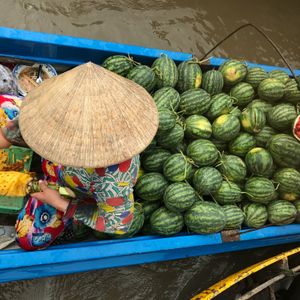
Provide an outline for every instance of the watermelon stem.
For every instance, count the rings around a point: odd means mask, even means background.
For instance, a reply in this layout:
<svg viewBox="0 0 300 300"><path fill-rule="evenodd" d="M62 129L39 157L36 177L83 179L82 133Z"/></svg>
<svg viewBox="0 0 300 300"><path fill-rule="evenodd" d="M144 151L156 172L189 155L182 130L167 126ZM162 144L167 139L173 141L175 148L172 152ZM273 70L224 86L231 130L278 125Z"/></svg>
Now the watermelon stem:
<svg viewBox="0 0 300 300"><path fill-rule="evenodd" d="M219 204L216 200L211 193L209 193L211 198L212 198L213 201L217 204Z"/></svg>
<svg viewBox="0 0 300 300"><path fill-rule="evenodd" d="M190 60L188 63L193 63L201 65L203 63L209 61L212 57L207 58L200 61L197 57L193 57L191 62Z"/></svg>
<svg viewBox="0 0 300 300"><path fill-rule="evenodd" d="M128 60L134 63L136 66L140 65L142 64L134 60L132 56L131 57L129 53L128 56Z"/></svg>

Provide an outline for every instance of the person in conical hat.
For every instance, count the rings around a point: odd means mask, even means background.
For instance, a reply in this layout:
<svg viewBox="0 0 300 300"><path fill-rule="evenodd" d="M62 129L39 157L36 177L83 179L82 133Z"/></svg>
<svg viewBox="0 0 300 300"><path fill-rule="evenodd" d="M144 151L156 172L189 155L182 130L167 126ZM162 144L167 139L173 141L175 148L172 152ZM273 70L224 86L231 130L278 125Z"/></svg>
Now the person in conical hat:
<svg viewBox="0 0 300 300"><path fill-rule="evenodd" d="M46 181L40 182L41 192L32 194L18 217L16 225L18 243L23 249L30 250L45 248L61 236L71 221L83 224L99 232L122 235L128 231L132 222L134 208L133 187L136 181L139 167L139 154L149 145L156 133L158 126L158 113L154 101L145 89L131 81L92 63L86 63L45 81L26 96L22 104L19 116L0 131L0 148L15 144L26 144L42 157L42 167ZM61 196L58 192L47 187L47 181L71 188L78 197L72 201Z"/></svg>

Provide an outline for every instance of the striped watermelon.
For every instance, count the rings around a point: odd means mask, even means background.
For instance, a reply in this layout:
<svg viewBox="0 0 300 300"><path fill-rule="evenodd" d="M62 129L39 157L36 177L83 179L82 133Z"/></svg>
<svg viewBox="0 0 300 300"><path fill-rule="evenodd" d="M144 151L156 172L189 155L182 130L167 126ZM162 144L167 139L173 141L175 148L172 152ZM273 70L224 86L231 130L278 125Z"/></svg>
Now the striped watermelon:
<svg viewBox="0 0 300 300"><path fill-rule="evenodd" d="M171 156L171 152L167 150L160 147L156 147L141 156L141 160L143 169L148 172L162 172L164 162Z"/></svg>
<svg viewBox="0 0 300 300"><path fill-rule="evenodd" d="M230 114L235 116L239 118L241 115L242 112L237 106L233 108L230 112Z"/></svg>
<svg viewBox="0 0 300 300"><path fill-rule="evenodd" d="M260 132L265 125L266 123L266 117L264 112L263 111L256 108L246 108L242 113L240 117L241 122L243 129L247 132L252 133L256 133Z"/></svg>
<svg viewBox="0 0 300 300"><path fill-rule="evenodd" d="M267 78L268 78L268 76L267 72L263 69L259 67L252 67L254 68L249 68L247 74L245 78L245 82L249 84L255 88L257 88L261 81L262 81Z"/></svg>
<svg viewBox="0 0 300 300"><path fill-rule="evenodd" d="M212 132L212 127L208 119L203 116L199 115L190 115L185 121L185 130L187 137L192 139L203 138L208 138L211 136Z"/></svg>
<svg viewBox="0 0 300 300"><path fill-rule="evenodd" d="M184 220L186 225L190 231L201 234L206 234L215 233L223 230L226 224L226 218L225 214L220 206L214 203L206 201L197 201L184 215Z"/></svg>
<svg viewBox="0 0 300 300"><path fill-rule="evenodd" d="M177 118L176 114L172 111L168 109L164 108L158 110L159 116L159 123L158 130L163 131L171 130L175 126Z"/></svg>
<svg viewBox="0 0 300 300"><path fill-rule="evenodd" d="M245 64L239 61L235 60L229 60L224 63L219 67L219 71L223 74L224 80L225 85L230 86L232 86L242 81L246 76L247 72L247 68Z"/></svg>
<svg viewBox="0 0 300 300"><path fill-rule="evenodd" d="M244 214L242 210L237 206L232 204L229 204L222 206L223 211L226 217L226 224L224 229L226 230L241 229L242 224L244 221Z"/></svg>
<svg viewBox="0 0 300 300"><path fill-rule="evenodd" d="M261 110L265 113L266 113L272 108L272 104L263 100L259 99L255 99L248 104L247 108L256 108Z"/></svg>
<svg viewBox="0 0 300 300"><path fill-rule="evenodd" d="M180 144L177 145L177 147L171 149L171 151L173 154L181 152L184 154L186 154L187 148L187 143L184 139Z"/></svg>
<svg viewBox="0 0 300 300"><path fill-rule="evenodd" d="M281 99L283 96L285 92L285 86L283 83L276 79L272 78L269 78L265 79L259 84L258 89L258 94L260 99L265 100L271 102L275 102Z"/></svg>
<svg viewBox="0 0 300 300"><path fill-rule="evenodd" d="M297 116L297 117L294 122L293 125L293 129L292 127L293 132L293 136L299 141L300 141L300 116Z"/></svg>
<svg viewBox="0 0 300 300"><path fill-rule="evenodd" d="M265 126L260 132L254 135L256 141L256 145L260 147L266 147L268 143L272 136L276 134L276 131L272 128L268 126Z"/></svg>
<svg viewBox="0 0 300 300"><path fill-rule="evenodd" d="M266 204L272 200L275 190L275 189L274 185L272 181L266 178L262 177L253 177L249 179L248 179L245 185L245 192L249 200L253 201L254 202Z"/></svg>
<svg viewBox="0 0 300 300"><path fill-rule="evenodd" d="M246 205L243 209L245 216L244 222L246 226L253 228L259 228L265 225L268 219L268 214L266 206L262 204L258 203L250 203Z"/></svg>
<svg viewBox="0 0 300 300"><path fill-rule="evenodd" d="M282 131L287 130L291 128L293 123L297 116L296 110L293 104L286 103L282 103L275 106L268 112L267 117L268 122L270 126L277 130Z"/></svg>
<svg viewBox="0 0 300 300"><path fill-rule="evenodd" d="M184 137L184 130L179 124L175 124L175 126L170 130L166 131L162 131L158 132L156 136L157 142L159 145L165 148L170 149L177 147L182 141Z"/></svg>
<svg viewBox="0 0 300 300"><path fill-rule="evenodd" d="M155 88L156 84L156 79L154 71L149 67L145 65L139 65L130 70L128 74L127 73L127 78L131 80L145 88L148 92L150 92Z"/></svg>
<svg viewBox="0 0 300 300"><path fill-rule="evenodd" d="M159 234L168 236L169 235L173 235L180 232L183 228L184 224L184 220L182 215L180 214L182 213L174 212L169 210L165 207L160 207L160 208L153 212L150 218L150 222L151 228L154 232Z"/></svg>
<svg viewBox="0 0 300 300"><path fill-rule="evenodd" d="M300 174L296 169L292 168L284 168L282 169L277 171L274 175L273 179L275 183L279 184L278 188L279 196L280 194L280 199L291 201L293 201L297 199L300 199Z"/></svg>
<svg viewBox="0 0 300 300"><path fill-rule="evenodd" d="M214 198L218 203L223 205L228 204L236 203L241 201L242 193L241 195L241 190L240 188L236 183L224 180L223 181L220 187L213 195Z"/></svg>
<svg viewBox="0 0 300 300"><path fill-rule="evenodd" d="M223 77L222 73L216 70L209 70L203 74L202 83L202 88L208 92L209 94L214 95L220 93L221 93L224 83Z"/></svg>
<svg viewBox="0 0 300 300"><path fill-rule="evenodd" d="M235 116L231 114L220 115L217 119L216 118L212 125L212 129L213 135L216 139L224 141L229 141L237 137L240 131L240 123L238 117Z"/></svg>
<svg viewBox="0 0 300 300"><path fill-rule="evenodd" d="M102 67L106 68L106 69L118 74L122 76L127 76L128 72L132 69L133 69L136 64L133 60L132 58L126 56L120 55L115 55L107 58L105 60L102 65Z"/></svg>
<svg viewBox="0 0 300 300"><path fill-rule="evenodd" d="M219 116L224 114L228 114L232 109L233 103L233 99L228 95L224 93L220 93L215 95L214 95L211 100L212 103L206 115L210 120L213 120Z"/></svg>
<svg viewBox="0 0 300 300"><path fill-rule="evenodd" d="M162 174L153 172L149 173L147 173L143 175L138 179L136 184L135 187L135 194L140 198L144 200L151 201L156 201L162 199L163 194L168 185L168 183Z"/></svg>
<svg viewBox="0 0 300 300"><path fill-rule="evenodd" d="M250 103L253 99L255 94L254 88L249 84L245 82L240 82L231 88L230 92L230 96L236 99L236 104L241 107L243 107Z"/></svg>
<svg viewBox="0 0 300 300"><path fill-rule="evenodd" d="M297 200L292 203L294 204L297 211L297 215L295 221L296 223L300 223L300 200Z"/></svg>
<svg viewBox="0 0 300 300"><path fill-rule="evenodd" d="M215 145L219 152L226 151L227 149L227 143L224 141L222 141L212 138L209 140Z"/></svg>
<svg viewBox="0 0 300 300"><path fill-rule="evenodd" d="M295 79L291 79L287 81L285 85L285 89L284 100L285 100L294 104L298 104L296 103L300 102L300 89Z"/></svg>
<svg viewBox="0 0 300 300"><path fill-rule="evenodd" d="M155 102L158 109L166 108L172 111L176 111L178 109L180 101L180 96L178 92L173 88L171 87L163 87L155 92L153 96L153 98Z"/></svg>
<svg viewBox="0 0 300 300"><path fill-rule="evenodd" d="M244 162L240 157L233 155L222 155L218 168L222 175L228 180L238 183L242 182L245 179L247 172L246 164Z"/></svg>
<svg viewBox="0 0 300 300"><path fill-rule="evenodd" d="M229 151L230 153L238 156L243 157L253 148L256 146L256 138L248 133L240 133L236 138L229 143Z"/></svg>
<svg viewBox="0 0 300 300"><path fill-rule="evenodd" d="M143 210L145 221L147 221L151 218L150 217L154 211L161 207L161 205L162 205L160 201L151 201L153 202L143 201L145 202L141 202L141 203Z"/></svg>
<svg viewBox="0 0 300 300"><path fill-rule="evenodd" d="M293 223L295 221L297 214L297 210L295 206L291 203L287 201L283 200L275 200L270 203L267 208L268 210L268 219L271 224L276 225L285 225Z"/></svg>
<svg viewBox="0 0 300 300"><path fill-rule="evenodd" d="M274 78L278 80L284 84L286 84L289 79L289 75L284 71L280 70L274 70L270 72L268 73L270 74L268 74L270 78Z"/></svg>
<svg viewBox="0 0 300 300"><path fill-rule="evenodd" d="M188 179L192 176L193 172L193 167L188 158L179 153L170 156L165 162L163 166L163 173L166 179L173 182L178 182L183 181Z"/></svg>
<svg viewBox="0 0 300 300"><path fill-rule="evenodd" d="M177 67L174 61L165 54L162 54L161 56L154 61L152 65L152 69L154 72L156 76L156 80L157 88L159 89L163 87L175 87L177 83L178 79L178 72Z"/></svg>
<svg viewBox="0 0 300 300"><path fill-rule="evenodd" d="M202 72L201 68L199 64L196 60L189 60L191 61L186 61L179 64L178 69L178 79L177 88L180 93L184 92L190 89L193 89L198 88L201 86L202 78Z"/></svg>
<svg viewBox="0 0 300 300"><path fill-rule="evenodd" d="M216 169L212 167L205 167L198 169L195 173L193 177L193 185L197 192L201 195L209 195L217 191L220 187L223 181L221 173Z"/></svg>
<svg viewBox="0 0 300 300"><path fill-rule="evenodd" d="M292 137L286 134L277 134L272 137L269 142L268 149L270 152L276 164L277 164L282 167L295 167L297 168L300 164L300 145L298 141Z"/></svg>
<svg viewBox="0 0 300 300"><path fill-rule="evenodd" d="M218 151L214 144L211 141L203 139L199 139L192 142L188 145L187 151L187 155L199 166L208 166L212 165L217 161L218 157Z"/></svg>
<svg viewBox="0 0 300 300"><path fill-rule="evenodd" d="M273 159L270 153L270 152L263 148L257 147L249 151L246 156L245 159L246 164L248 169L252 175L257 176L266 176L269 174L273 167Z"/></svg>
<svg viewBox="0 0 300 300"><path fill-rule="evenodd" d="M202 114L206 113L209 109L212 101L211 102L211 97L205 90L201 89L191 89L181 94L180 104L179 106L179 110L186 115L201 114Z"/></svg>
<svg viewBox="0 0 300 300"><path fill-rule="evenodd" d="M179 212L183 212L190 208L194 203L197 199L195 191L189 184L182 182L178 182L170 185L168 187L165 191L163 199L165 206L171 211Z"/></svg>

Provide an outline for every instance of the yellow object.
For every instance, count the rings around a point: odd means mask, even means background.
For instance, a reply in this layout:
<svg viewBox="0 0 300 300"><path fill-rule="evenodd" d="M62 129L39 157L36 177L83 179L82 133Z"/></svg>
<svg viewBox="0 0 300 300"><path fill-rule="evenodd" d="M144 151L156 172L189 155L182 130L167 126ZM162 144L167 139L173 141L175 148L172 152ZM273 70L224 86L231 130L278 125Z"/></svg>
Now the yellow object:
<svg viewBox="0 0 300 300"><path fill-rule="evenodd" d="M254 273L255 273L272 264L283 259L287 258L287 257L300 252L300 247L291 250L277 255L261 262L257 263L238 272L232 275L231 275L215 284L206 290L194 296L191 300L208 300L212 299L235 284Z"/></svg>
<svg viewBox="0 0 300 300"><path fill-rule="evenodd" d="M7 116L2 108L0 108L0 127L2 127L6 126L7 122Z"/></svg>

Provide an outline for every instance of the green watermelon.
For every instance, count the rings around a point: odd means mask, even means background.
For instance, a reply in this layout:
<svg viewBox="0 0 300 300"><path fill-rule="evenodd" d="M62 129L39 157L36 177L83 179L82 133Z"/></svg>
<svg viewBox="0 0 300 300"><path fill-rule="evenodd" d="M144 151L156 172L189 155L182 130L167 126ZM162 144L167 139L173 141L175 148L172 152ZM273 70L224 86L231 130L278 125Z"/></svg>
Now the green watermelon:
<svg viewBox="0 0 300 300"><path fill-rule="evenodd" d="M292 203L294 204L297 211L297 215L295 221L296 223L300 223L300 200L297 200Z"/></svg>
<svg viewBox="0 0 300 300"><path fill-rule="evenodd" d="M202 78L202 72L201 68L199 64L196 60L189 60L191 61L186 61L179 64L178 67L178 79L177 88L180 93L184 92L190 89L193 89L198 88L201 86Z"/></svg>
<svg viewBox="0 0 300 300"><path fill-rule="evenodd" d="M210 140L216 147L220 152L228 150L227 149L227 143L224 141L219 140L212 138Z"/></svg>
<svg viewBox="0 0 300 300"><path fill-rule="evenodd" d="M260 132L265 125L266 123L266 117L264 112L263 111L256 108L246 108L242 113L240 117L241 123L242 126L245 131L251 133L256 133Z"/></svg>
<svg viewBox="0 0 300 300"><path fill-rule="evenodd" d="M143 201L145 202L141 202L141 203L143 210L145 221L147 221L149 220L152 213L156 210L162 206L160 205L162 205L160 201L152 201L154 202Z"/></svg>
<svg viewBox="0 0 300 300"><path fill-rule="evenodd" d="M162 131L158 132L156 136L157 142L160 146L165 148L170 149L177 147L182 141L184 137L184 130L179 124L175 124L175 126L170 130L166 131Z"/></svg>
<svg viewBox="0 0 300 300"><path fill-rule="evenodd" d="M241 107L243 107L250 103L253 99L255 94L254 88L249 84L245 82L240 82L232 87L230 91L230 96L236 99L236 104Z"/></svg>
<svg viewBox="0 0 300 300"><path fill-rule="evenodd" d="M246 226L253 228L258 228L263 227L266 223L268 219L268 214L266 206L262 204L258 203L249 203L243 208L245 216L244 222Z"/></svg>
<svg viewBox="0 0 300 300"><path fill-rule="evenodd" d="M218 151L214 144L211 141L203 139L199 139L190 143L187 148L187 155L199 166L208 166L212 165L217 161L218 157Z"/></svg>
<svg viewBox="0 0 300 300"><path fill-rule="evenodd" d="M230 153L238 156L243 157L253 148L256 146L256 138L248 133L240 133L236 138L229 143L229 151Z"/></svg>
<svg viewBox="0 0 300 300"><path fill-rule="evenodd" d="M116 55L106 58L102 65L101 66L109 70L122 76L127 76L128 72L132 69L133 69L136 64L133 60L132 58L126 56L120 55Z"/></svg>
<svg viewBox="0 0 300 300"><path fill-rule="evenodd" d="M268 78L266 79L265 79L259 84L258 89L258 95L260 99L265 100L271 102L275 102L281 99L283 96L285 92L285 85L280 81L274 78Z"/></svg>
<svg viewBox="0 0 300 300"><path fill-rule="evenodd" d="M289 75L284 71L280 70L274 70L270 72L268 73L270 74L268 74L270 78L274 78L278 80L284 84L286 84L289 79Z"/></svg>
<svg viewBox="0 0 300 300"><path fill-rule="evenodd" d="M228 86L232 86L242 81L246 76L247 72L247 68L245 64L239 61L235 60L229 60L225 62L219 67L219 70L222 74L224 78L224 84Z"/></svg>
<svg viewBox="0 0 300 300"><path fill-rule="evenodd" d="M228 114L232 109L233 105L233 99L228 95L224 93L220 93L215 95L211 98L212 103L206 115L210 120L213 120L219 116L224 114Z"/></svg>
<svg viewBox="0 0 300 300"><path fill-rule="evenodd" d="M263 127L261 131L258 133L254 135L256 141L256 145L260 147L265 147L269 144L268 143L272 136L276 134L276 132L272 127L266 126L264 127Z"/></svg>
<svg viewBox="0 0 300 300"><path fill-rule="evenodd" d="M247 108L256 108L261 110L265 113L266 113L272 108L272 104L266 101L259 99L254 99L252 102L247 105Z"/></svg>
<svg viewBox="0 0 300 300"><path fill-rule="evenodd" d="M202 83L202 88L208 92L209 94L214 95L220 93L221 93L224 83L223 76L221 72L216 70L209 70L203 74Z"/></svg>
<svg viewBox="0 0 300 300"><path fill-rule="evenodd" d="M166 108L172 111L176 111L178 109L180 101L180 96L179 94L174 88L170 87L163 87L155 92L153 95L153 98L155 102L158 109Z"/></svg>
<svg viewBox="0 0 300 300"><path fill-rule="evenodd" d="M177 83L178 79L178 72L177 67L174 61L169 57L165 54L162 54L161 56L154 61L152 65L152 69L155 73L156 77L157 88L168 87L175 87Z"/></svg>
<svg viewBox="0 0 300 300"><path fill-rule="evenodd" d="M168 183L162 174L153 172L149 173L147 173L143 175L138 179L136 184L135 187L135 194L140 198L147 201L156 201L162 199L163 194L168 185Z"/></svg>
<svg viewBox="0 0 300 300"><path fill-rule="evenodd" d="M270 152L265 149L260 147L256 147L249 151L246 156L245 159L246 164L248 169L252 175L257 176L266 176L269 174L273 167L273 159L270 153Z"/></svg>
<svg viewBox="0 0 300 300"><path fill-rule="evenodd" d="M298 104L296 103L300 102L300 90L298 85L295 79L291 79L287 81L285 85L285 89L284 100L285 100L294 104Z"/></svg>
<svg viewBox="0 0 300 300"><path fill-rule="evenodd" d="M226 217L226 224L224 229L227 230L241 229L242 224L244 220L244 214L242 210L237 206L233 204L229 204L222 206L223 211Z"/></svg>
<svg viewBox="0 0 300 300"><path fill-rule="evenodd" d="M262 81L268 77L268 76L267 72L263 69L259 67L252 67L254 68L249 68L247 74L245 78L245 82L249 84L255 88L257 88L261 81Z"/></svg>
<svg viewBox="0 0 300 300"><path fill-rule="evenodd" d="M230 112L230 114L235 116L239 118L241 116L242 112L238 107L234 107Z"/></svg>
<svg viewBox="0 0 300 300"><path fill-rule="evenodd" d="M190 185L184 182L179 182L169 185L168 187L165 191L163 199L165 206L171 211L179 212L183 212L190 208L194 203L197 199L195 191Z"/></svg>
<svg viewBox="0 0 300 300"><path fill-rule="evenodd" d="M148 92L151 92L155 87L156 83L156 79L155 74L151 68L145 65L139 65L130 70L128 74L127 73L127 78L131 80L145 88Z"/></svg>
<svg viewBox="0 0 300 300"><path fill-rule="evenodd" d="M184 220L187 227L190 231L201 234L206 234L215 233L223 230L226 224L226 218L225 214L220 206L214 203L205 201L197 201L184 215Z"/></svg>
<svg viewBox="0 0 300 300"><path fill-rule="evenodd" d="M169 235L173 235L180 232L183 228L184 224L184 220L182 214L177 212L174 212L169 210L165 207L160 207L160 208L153 212L150 218L150 222L151 228L154 232L159 234L168 236Z"/></svg>
<svg viewBox="0 0 300 300"><path fill-rule="evenodd" d="M211 136L212 132L212 127L208 119L203 116L199 115L192 115L185 119L185 130L187 137L192 138L190 139L204 138L208 138Z"/></svg>
<svg viewBox="0 0 300 300"><path fill-rule="evenodd" d="M295 206L291 203L287 201L283 200L275 200L270 203L267 208L268 210L268 219L271 224L276 225L285 225L293 223L295 221L297 214L297 210Z"/></svg>
<svg viewBox="0 0 300 300"><path fill-rule="evenodd" d="M229 141L237 137L240 131L240 123L238 117L235 116L231 114L220 115L217 119L216 118L212 125L212 129L213 135L216 139L224 141Z"/></svg>
<svg viewBox="0 0 300 300"><path fill-rule="evenodd" d="M150 150L146 153L141 156L141 160L143 169L148 172L162 172L164 162L171 156L171 152L167 150L160 147L155 147Z"/></svg>
<svg viewBox="0 0 300 300"><path fill-rule="evenodd" d="M163 131L171 130L175 126L177 118L176 114L168 109L164 108L158 110L159 116L159 123L158 130Z"/></svg>
<svg viewBox="0 0 300 300"><path fill-rule="evenodd" d="M221 173L216 169L212 167L204 167L199 169L194 173L193 180L193 185L197 192L201 195L209 195L217 191L220 187L223 181Z"/></svg>
<svg viewBox="0 0 300 300"><path fill-rule="evenodd" d="M230 204L240 202L242 197L241 190L237 184L236 183L224 180L221 185L219 189L213 194L214 199L220 204L224 205L225 204Z"/></svg>

